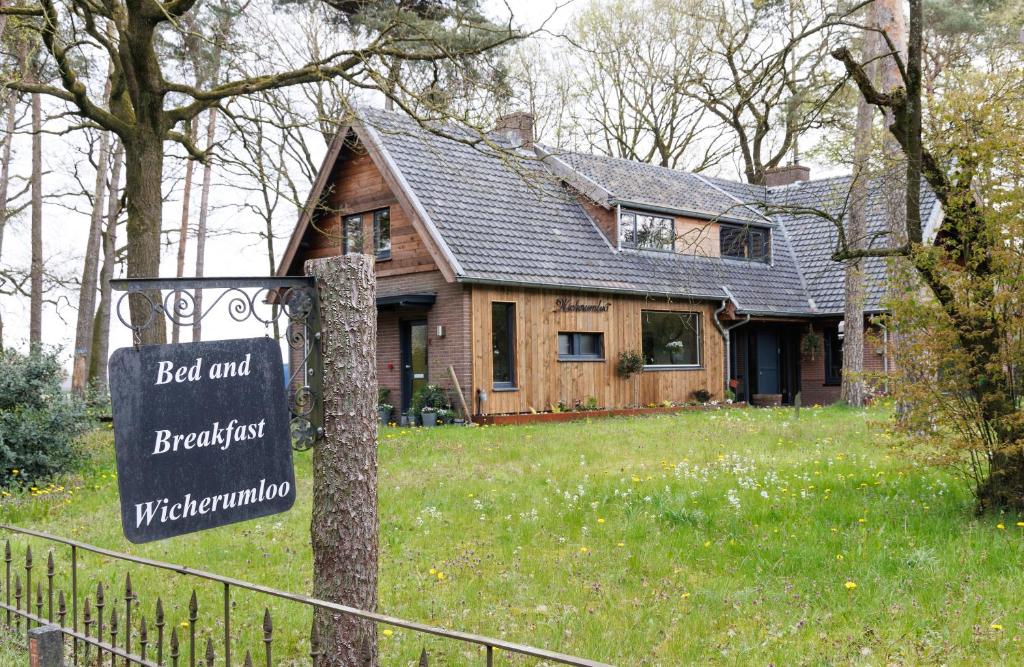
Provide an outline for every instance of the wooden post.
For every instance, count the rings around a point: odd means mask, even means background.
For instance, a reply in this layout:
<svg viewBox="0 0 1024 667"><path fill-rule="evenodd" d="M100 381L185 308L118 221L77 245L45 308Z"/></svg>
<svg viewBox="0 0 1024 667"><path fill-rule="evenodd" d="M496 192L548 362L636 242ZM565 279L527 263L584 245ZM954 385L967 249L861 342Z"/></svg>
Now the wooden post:
<svg viewBox="0 0 1024 667"><path fill-rule="evenodd" d="M453 366L449 365L448 370L449 375L454 387L459 400L461 409L465 420L467 424L472 424L472 415L469 409Z"/></svg>
<svg viewBox="0 0 1024 667"><path fill-rule="evenodd" d="M63 636L59 627L51 624L33 628L28 631L28 641L29 667L64 667L63 654Z"/></svg>
<svg viewBox="0 0 1024 667"><path fill-rule="evenodd" d="M315 277L320 300L324 422L325 435L313 450L313 502L311 532L314 567L313 596L369 611L376 609L377 596L378 536L376 443L377 439L376 292L373 258L359 253L306 262L306 274ZM377 636L374 622L317 609L313 621L320 648L315 664L319 667L374 667L377 663Z"/></svg>

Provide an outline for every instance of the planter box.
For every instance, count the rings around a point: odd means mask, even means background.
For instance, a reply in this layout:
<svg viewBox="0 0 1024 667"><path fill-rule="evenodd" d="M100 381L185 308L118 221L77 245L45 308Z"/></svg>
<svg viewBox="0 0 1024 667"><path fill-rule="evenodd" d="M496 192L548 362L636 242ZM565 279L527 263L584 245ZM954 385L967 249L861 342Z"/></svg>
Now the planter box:
<svg viewBox="0 0 1024 667"><path fill-rule="evenodd" d="M484 415L475 417L474 422L481 425L503 425L554 422L563 422L598 418L660 414L669 414L682 412L711 410L727 408L745 407L746 403L734 403L732 404L703 405L668 407L642 408L632 408L553 413L533 413L494 415Z"/></svg>
<svg viewBox="0 0 1024 667"><path fill-rule="evenodd" d="M437 413L431 413L423 412L420 416L421 422L424 427L432 427L437 425L438 416Z"/></svg>
<svg viewBox="0 0 1024 667"><path fill-rule="evenodd" d="M782 394L752 394L751 401L752 405L759 407L782 407Z"/></svg>

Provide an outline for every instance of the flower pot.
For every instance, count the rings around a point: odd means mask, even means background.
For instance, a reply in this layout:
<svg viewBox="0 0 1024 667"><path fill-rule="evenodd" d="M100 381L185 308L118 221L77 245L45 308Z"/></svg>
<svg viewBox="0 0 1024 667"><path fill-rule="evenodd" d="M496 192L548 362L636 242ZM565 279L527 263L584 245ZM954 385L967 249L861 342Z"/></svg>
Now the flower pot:
<svg viewBox="0 0 1024 667"><path fill-rule="evenodd" d="M438 417L436 413L429 413L423 412L420 416L423 426L428 427L432 427L437 425L437 417Z"/></svg>
<svg viewBox="0 0 1024 667"><path fill-rule="evenodd" d="M391 416L393 409L380 407L378 410L379 418L381 425L386 425L390 422Z"/></svg>
<svg viewBox="0 0 1024 667"><path fill-rule="evenodd" d="M401 414L399 420L399 425L403 427L407 427L415 424L415 417L405 414Z"/></svg>

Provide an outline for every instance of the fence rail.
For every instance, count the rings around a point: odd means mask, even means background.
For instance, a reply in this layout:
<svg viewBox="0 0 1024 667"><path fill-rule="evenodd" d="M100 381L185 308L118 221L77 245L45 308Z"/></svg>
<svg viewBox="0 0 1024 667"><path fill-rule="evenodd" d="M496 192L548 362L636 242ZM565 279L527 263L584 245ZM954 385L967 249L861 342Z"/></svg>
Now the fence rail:
<svg viewBox="0 0 1024 667"><path fill-rule="evenodd" d="M189 667L200 665L213 667L217 658L212 638L208 637L204 648L197 645L198 605L194 588L188 606L188 636L180 639L177 625L171 624L169 636L163 602L159 596L155 601L152 627L148 623L128 572L125 577L125 589L122 597L124 620L121 626L118 603L107 604L107 592L100 582L92 597L79 588L79 556L85 552L140 566L158 569L219 584L223 591L223 643L220 665L232 665L232 592L237 589L286 600L309 607L357 617L384 625L473 645L483 649L487 667L493 666L499 651L577 667L610 667L604 663L494 638L432 626L215 574L196 569L114 551L37 531L0 523L0 529L70 548L70 625L67 618L69 610L65 590L53 587L57 569L53 549L48 550L44 585L39 574L33 590L34 563L31 545L26 545L23 584L20 570L16 569L10 539L6 540L4 550L4 592L0 607L5 613L7 625L20 633L23 619L26 633L33 625L56 624L71 641L74 665L116 666L119 658L126 665L140 665L147 667L177 666L187 657ZM269 609L265 607L263 621L263 658L267 667L273 666L273 624ZM314 627L310 643L310 657L315 660L322 652ZM243 664L252 666L252 652L247 650ZM420 659L420 665L429 665L425 648ZM137 623L133 623L133 603L139 612Z"/></svg>

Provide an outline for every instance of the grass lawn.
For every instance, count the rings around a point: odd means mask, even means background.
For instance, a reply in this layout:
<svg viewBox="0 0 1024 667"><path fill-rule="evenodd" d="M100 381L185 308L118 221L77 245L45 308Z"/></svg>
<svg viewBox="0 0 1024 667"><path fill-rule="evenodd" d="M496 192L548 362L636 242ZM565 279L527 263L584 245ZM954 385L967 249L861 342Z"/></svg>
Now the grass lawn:
<svg viewBox="0 0 1024 667"><path fill-rule="evenodd" d="M475 632L623 665L736 664L992 664L1019 662L1024 634L1024 530L1013 516L974 518L970 496L959 480L944 472L921 468L890 452L884 412L823 408L801 410L738 410L512 427L385 429L380 438L380 611L409 619ZM95 460L84 475L47 494L5 497L1 520L116 549L299 592L311 590L309 453L296 455L299 500L289 513L143 546L130 545L121 536L110 434L105 431L90 437ZM482 655L457 644L398 630L380 637L382 665L411 665L425 644L437 664L483 664ZM188 583L181 577L135 568L131 575L150 622L154 595L161 594L174 624L187 618ZM300 659L308 649L308 616L292 604L270 601L275 621L275 655ZM264 599L240 593L234 599L238 649L257 648ZM220 589L200 587L200 634L218 636ZM81 576L91 586L102 579L119 598L124 583L107 562L91 555ZM498 664L533 664L499 655Z"/></svg>

